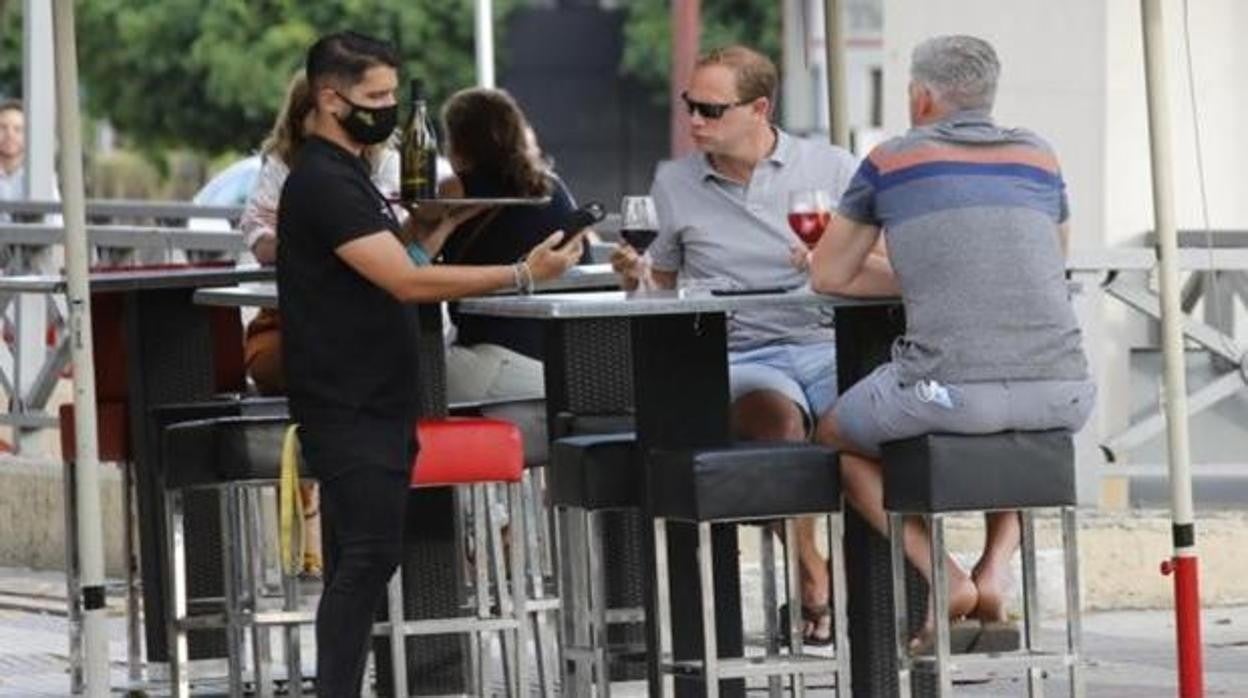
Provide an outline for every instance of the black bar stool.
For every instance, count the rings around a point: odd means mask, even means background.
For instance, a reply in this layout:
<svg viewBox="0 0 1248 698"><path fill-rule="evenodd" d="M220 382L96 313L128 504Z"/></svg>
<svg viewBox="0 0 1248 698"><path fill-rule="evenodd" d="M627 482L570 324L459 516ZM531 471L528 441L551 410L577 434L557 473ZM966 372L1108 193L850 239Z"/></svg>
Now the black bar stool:
<svg viewBox="0 0 1248 698"><path fill-rule="evenodd" d="M279 627L285 629L285 658L289 694L302 695L299 626L314 623L313 611L300 609L298 578L282 571L280 609L263 609L264 585L263 525L256 496L259 490L279 487L281 446L288 421L286 417L229 416L175 423L164 430L163 450L168 594L166 623L168 636L171 689L173 696L189 696L187 633L202 628L225 628L226 632L230 696L243 696L244 655L248 634L253 652L252 675L256 695L271 696L274 690L268 631ZM217 612L188 608L182 495L194 489L212 489L218 491L221 514L223 597Z"/></svg>
<svg viewBox="0 0 1248 698"><path fill-rule="evenodd" d="M644 609L610 609L607 597L604 532L600 520L607 511L627 510L641 511L642 483L635 434L625 433L567 437L554 442L548 467L549 499L559 521L561 560L560 595L565 604L562 684L565 694L574 698L596 692L599 698L610 696L612 660L645 653L645 646L610 647L607 630L611 624L636 623L644 620Z"/></svg>
<svg viewBox="0 0 1248 698"><path fill-rule="evenodd" d="M1081 634L1074 455L1071 433L1064 430L1032 432L1008 432L986 435L930 434L883 444L885 508L889 513L896 647L900 696L909 697L912 670L929 671L935 675L939 696L952 696L952 677L957 671L978 668L993 670L1025 669L1031 696L1042 695L1043 668L1069 671L1070 696L1084 695L1080 663ZM1020 510L1023 596L1023 647L1017 651L952 655L948 617L948 585L944 562L943 516L952 512ZM1042 651L1039 646L1039 608L1033 511L1040 508L1060 508L1065 578L1065 649L1055 652ZM935 635L931 653L913 656L908 631L902 526L905 515L923 516L931 535Z"/></svg>
<svg viewBox="0 0 1248 698"><path fill-rule="evenodd" d="M845 603L846 598L842 543L842 511L839 469L835 452L816 445L778 442L741 444L733 447L657 452L647 459L647 493L653 516L656 556L655 605L660 637L660 665L664 676L661 696L670 694L672 677L699 680L705 684L707 698L718 698L720 679L790 676L794 696L805 695L805 678L812 674L836 674L837 695L846 695L851 681ZM787 561L785 577L789 600L789 653L776 655L770 648L764 657L720 658L717 645L711 539L711 523L741 522L785 518ZM803 650L795 516L822 515L828 518L835 652L832 658L807 654ZM671 521L696 524L698 531L698 557L704 655L699 660L676 660L671 657L671 607L669 597L667 527Z"/></svg>

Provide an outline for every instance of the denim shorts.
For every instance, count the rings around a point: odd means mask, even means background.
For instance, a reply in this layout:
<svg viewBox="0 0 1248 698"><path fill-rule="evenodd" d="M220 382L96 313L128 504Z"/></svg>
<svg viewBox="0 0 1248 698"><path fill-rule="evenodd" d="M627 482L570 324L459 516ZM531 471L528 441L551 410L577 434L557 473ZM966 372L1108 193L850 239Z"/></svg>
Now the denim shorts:
<svg viewBox="0 0 1248 698"><path fill-rule="evenodd" d="M811 423L831 407L837 396L836 350L834 342L819 342L804 344L774 344L748 350L729 353L729 374L731 397L734 401L751 392L769 390L781 393L797 404Z"/></svg>
<svg viewBox="0 0 1248 698"><path fill-rule="evenodd" d="M1010 430L1080 429L1089 418L1095 403L1096 385L1090 380L993 381L947 384L924 381L906 383L901 380L894 363L886 363L854 385L838 400L833 412L841 436L863 454L878 457L881 443L936 432L966 434L987 434Z"/></svg>

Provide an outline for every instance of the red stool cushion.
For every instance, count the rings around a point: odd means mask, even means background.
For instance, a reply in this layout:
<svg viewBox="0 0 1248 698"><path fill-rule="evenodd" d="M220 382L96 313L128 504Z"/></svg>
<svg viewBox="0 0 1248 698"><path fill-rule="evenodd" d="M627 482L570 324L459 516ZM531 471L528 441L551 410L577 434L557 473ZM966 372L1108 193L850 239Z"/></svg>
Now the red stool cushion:
<svg viewBox="0 0 1248 698"><path fill-rule="evenodd" d="M411 472L411 486L416 487L447 486L462 484L493 482L517 482L521 480L524 463L524 453L520 430L514 423L496 419L467 417L420 420L415 424L420 447Z"/></svg>

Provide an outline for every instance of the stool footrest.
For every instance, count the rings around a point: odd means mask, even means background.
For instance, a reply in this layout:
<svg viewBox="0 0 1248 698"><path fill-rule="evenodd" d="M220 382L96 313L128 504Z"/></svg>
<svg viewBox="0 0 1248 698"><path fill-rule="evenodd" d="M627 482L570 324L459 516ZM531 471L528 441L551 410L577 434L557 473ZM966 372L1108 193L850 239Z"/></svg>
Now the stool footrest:
<svg viewBox="0 0 1248 698"><path fill-rule="evenodd" d="M1015 652L994 654L975 654L955 655L951 658L949 669L954 672L975 670L995 674L1015 674L1019 671L1034 667L1058 671L1065 670L1077 661L1075 656L1063 653L1053 652L1020 650ZM914 670L927 672L934 669L935 658L931 656L920 656L912 659Z"/></svg>
<svg viewBox="0 0 1248 698"><path fill-rule="evenodd" d="M405 621L399 624L399 631L405 636L418 636L452 634L460 634L466 632L496 632L514 629L519 625L515 619L501 618L481 619L469 616L459 618L451 618ZM387 621L373 623L373 636L390 636L392 624Z"/></svg>
<svg viewBox="0 0 1248 698"><path fill-rule="evenodd" d="M826 657L804 654L795 656L785 655L770 657L722 658L718 660L718 675L720 679L746 678L798 674L835 674L838 667L837 661ZM699 677L703 675L704 669L702 660L663 662L660 670L678 677Z"/></svg>

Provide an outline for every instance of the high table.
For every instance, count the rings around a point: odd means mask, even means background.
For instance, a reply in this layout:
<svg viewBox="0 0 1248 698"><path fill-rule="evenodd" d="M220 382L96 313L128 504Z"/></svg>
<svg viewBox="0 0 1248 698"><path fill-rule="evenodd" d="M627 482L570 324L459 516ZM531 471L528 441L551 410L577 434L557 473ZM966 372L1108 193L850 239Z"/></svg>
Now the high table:
<svg viewBox="0 0 1248 698"><path fill-rule="evenodd" d="M456 504L451 488L423 488L410 492L403 565L405 615L412 619L452 616L460 613L460 593L465 581L459 577L461 553L454 524ZM459 694L469 690L467 646L458 637L411 637L407 640L408 686L413 695ZM442 319L438 304L413 306L420 327L419 354L421 384L421 415L429 417L445 416L447 409ZM220 288L205 288L196 292L194 299L200 306L248 307L279 307L279 296L275 283L263 282ZM574 266L560 278L538 283L536 291L554 291L602 287L616 284L608 264ZM377 652L382 692L388 691L389 651Z"/></svg>
<svg viewBox="0 0 1248 698"><path fill-rule="evenodd" d="M93 271L88 278L92 297L98 399L116 407L130 433L112 436L127 442L128 467L135 477L147 659L152 676L159 677L167 663L164 617L164 553L159 474L160 430L152 416L153 406L203 400L229 387L229 373L241 380L241 335L236 314L232 318L218 309L195 306L191 295L199 287L269 280L274 270L253 265L234 266L162 267ZM196 552L187 559L191 600L222 595L219 559L220 533L215 494L204 492L187 498L187 536L200 542ZM0 293L60 294L66 291L66 279L58 275L0 276ZM225 657L224 635L219 631L195 631L190 636L191 658L213 659ZM138 667L138 615L135 608L129 608L132 668ZM234 355L209 350L222 330L227 341L239 347ZM76 519L72 487L66 487L68 522ZM76 559L66 564L71 586L75 584ZM75 638L71 637L71 655L76 655ZM100 420L101 440L107 423ZM73 541L72 524L66 538ZM71 615L77 601L72 598Z"/></svg>
<svg viewBox="0 0 1248 698"><path fill-rule="evenodd" d="M893 300L860 300L813 294L808 291L742 296L714 296L704 292L660 291L641 294L613 292L468 299L460 304L461 313L547 320L546 398L553 414L564 401L574 411L594 411L604 403L617 409L627 400L635 410L636 429L642 450L723 446L730 442L726 315L734 311L816 304L836 310L838 347L838 375L844 389L888 356L887 347L903 327L899 305ZM863 696L895 694L891 624L891 587L878 574L888 572L887 546L851 513L847 535L851 589L851 646L855 667L854 695ZM677 659L696 658L701 652L701 627L695 565L696 537L691 526L687 531L668 530L674 650ZM743 646L735 528L719 525L714 533L718 644L723 655L740 654ZM727 695L745 695L742 681L723 681L720 689ZM657 691L657 658L649 656L650 693ZM701 695L700 686L677 683L679 695ZM657 647L657 629L648 626L649 647ZM648 618L653 618L649 588L644 595ZM653 550L642 551L646 565L652 564ZM580 393L580 406L568 394ZM653 542L646 536L643 549Z"/></svg>

